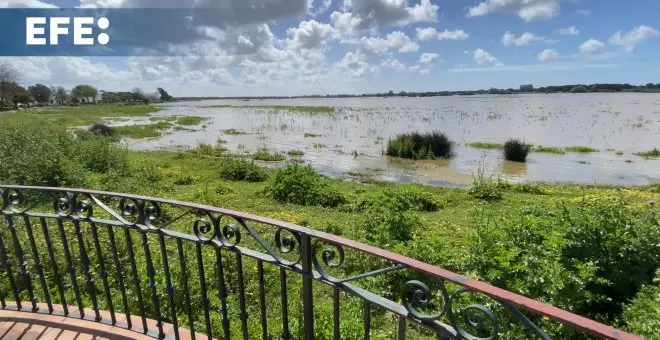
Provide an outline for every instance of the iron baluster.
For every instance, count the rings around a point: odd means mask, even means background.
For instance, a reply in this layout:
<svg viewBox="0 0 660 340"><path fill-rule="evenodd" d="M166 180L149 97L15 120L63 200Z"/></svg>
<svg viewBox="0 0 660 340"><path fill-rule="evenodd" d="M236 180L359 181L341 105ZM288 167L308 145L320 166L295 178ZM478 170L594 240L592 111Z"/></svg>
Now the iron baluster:
<svg viewBox="0 0 660 340"><path fill-rule="evenodd" d="M85 245L83 237L83 233L78 220L73 220L72 224L73 223L79 246L81 260L83 267L83 272L85 276L86 280L86 287L87 291L90 295L92 302L93 309L95 312L95 321L99 321L102 320L99 309L98 304L95 282L92 276L90 267L89 258L87 254Z"/></svg>
<svg viewBox="0 0 660 340"><path fill-rule="evenodd" d="M120 288L121 297L124 310L124 314L126 315L126 322L129 329L133 328L132 327L132 323L130 309L128 304L128 300L126 294L126 288L124 282L124 276L123 272L121 268L121 263L119 259L118 252L116 245L116 241L114 231L112 226L107 226L107 230L114 264L115 268L117 284Z"/></svg>
<svg viewBox="0 0 660 340"><path fill-rule="evenodd" d="M209 306L210 302L207 295L205 274L204 269L203 256L202 251L201 244L197 243L196 246L197 259L199 280L200 280L201 298L200 302L204 310L206 329L207 335L209 340L212 340L212 333L210 317L209 310Z"/></svg>
<svg viewBox="0 0 660 340"><path fill-rule="evenodd" d="M192 307L190 297L188 286L188 278L187 269L184 252L182 241L181 239L177 239L177 246L179 261L180 268L181 272L182 288L183 288L185 304L187 308L188 319L189 323L189 328L192 340L195 340L195 334L194 319L192 311Z"/></svg>
<svg viewBox="0 0 660 340"><path fill-rule="evenodd" d="M143 333L146 334L148 333L148 329L144 307L141 289L141 282L138 274L133 245L132 237L128 228L125 228L124 231L126 243L126 246L130 263L133 279L133 283L135 288L135 292L138 300L138 308L142 322L143 329Z"/></svg>
<svg viewBox="0 0 660 340"><path fill-rule="evenodd" d="M84 318L84 306L80 294L79 285L78 287L76 272L75 267L73 264L68 242L64 228L63 224L62 219L58 218L57 223L64 252L67 265L67 270L69 274L76 298L79 310L80 318Z"/></svg>
<svg viewBox="0 0 660 340"><path fill-rule="evenodd" d="M310 236L302 233L300 245L301 244L300 252L302 259L302 279L303 301L304 335L305 340L314 340L314 321L313 298L313 287L312 282L313 278L312 273L312 244Z"/></svg>
<svg viewBox="0 0 660 340"><path fill-rule="evenodd" d="M45 277L43 267L38 251L36 244L32 227L28 216L24 216L24 222L26 229L30 245L33 255L34 264L37 269L40 281L46 302L48 307L49 313L53 313L53 308L51 299Z"/></svg>
<svg viewBox="0 0 660 340"><path fill-rule="evenodd" d="M404 340L406 337L406 318L402 316L398 316L397 339L400 340Z"/></svg>
<svg viewBox="0 0 660 340"><path fill-rule="evenodd" d="M340 327L340 291L338 287L333 287L333 338L336 340L341 340Z"/></svg>
<svg viewBox="0 0 660 340"><path fill-rule="evenodd" d="M248 318L248 314L246 310L245 295L244 279L242 259L242 255L238 252L236 254L237 272L239 287L239 300L240 318L242 326L243 338L246 340L248 339L248 323L247 325Z"/></svg>
<svg viewBox="0 0 660 340"><path fill-rule="evenodd" d="M282 319L283 327L281 336L282 340L288 340L291 338L291 334L289 330L288 313L288 300L287 291L286 270L282 267L280 267L281 294L282 315Z"/></svg>
<svg viewBox="0 0 660 340"><path fill-rule="evenodd" d="M68 310L67 303L61 277L60 278L58 265L55 257L49 233L47 224L46 219L42 217L40 221L42 232L44 236L47 249L53 273L57 286L59 292L64 315L68 316L69 312Z"/></svg>
<svg viewBox="0 0 660 340"><path fill-rule="evenodd" d="M116 318L108 280L108 274L106 269L104 257L101 249L97 227L95 223L90 222L90 227L92 234L96 255L100 270L100 276L101 276L105 292L106 302L108 306L111 318L112 325L116 325Z"/></svg>
<svg viewBox="0 0 660 340"><path fill-rule="evenodd" d="M222 255L220 248L215 248L216 262L216 267L218 279L218 295L221 302L222 324L223 330L223 334L225 339L230 339L230 330L228 314L227 297L227 291L225 282L224 277L223 260Z"/></svg>
<svg viewBox="0 0 660 340"><path fill-rule="evenodd" d="M3 239L1 232L0 235L0 253L2 256L2 265L6 272L13 293L17 308L22 310L22 305L18 290L13 274L11 267L11 262L8 257L8 255Z"/></svg>
<svg viewBox="0 0 660 340"><path fill-rule="evenodd" d="M28 293L32 307L32 311L35 312L39 309L36 303L36 300L34 294L34 289L30 275L30 274L27 268L27 264L24 257L24 253L19 240L15 226L11 217L7 216L6 221L13 241L14 249L15 253L16 253L20 270L20 274L22 278L25 282Z"/></svg>
<svg viewBox="0 0 660 340"><path fill-rule="evenodd" d="M158 328L158 335L159 339L163 339L166 336L163 330L163 322L160 309L160 301L158 297L157 287L157 283L155 277L155 268L154 268L150 250L148 237L146 232L141 232L142 242L143 247L145 255L146 264L147 268L147 275L149 279L150 283L151 293L151 298L157 323L156 324Z"/></svg>
<svg viewBox="0 0 660 340"><path fill-rule="evenodd" d="M174 298L174 288L171 281L170 271L169 266L166 245L164 236L161 232L158 236L159 238L159 244L163 263L163 267L166 281L167 288L166 286L170 307L170 314L175 335L175 339L178 340L179 336L178 323L176 313L176 308Z"/></svg>
<svg viewBox="0 0 660 340"><path fill-rule="evenodd" d="M267 317L266 309L265 292L264 280L263 263L261 260L257 260L257 264L259 291L260 318L261 325L262 331L262 340L268 340Z"/></svg>
<svg viewBox="0 0 660 340"><path fill-rule="evenodd" d="M364 334L364 338L365 340L369 340L371 335L371 306L368 300L364 300L363 303L363 316Z"/></svg>

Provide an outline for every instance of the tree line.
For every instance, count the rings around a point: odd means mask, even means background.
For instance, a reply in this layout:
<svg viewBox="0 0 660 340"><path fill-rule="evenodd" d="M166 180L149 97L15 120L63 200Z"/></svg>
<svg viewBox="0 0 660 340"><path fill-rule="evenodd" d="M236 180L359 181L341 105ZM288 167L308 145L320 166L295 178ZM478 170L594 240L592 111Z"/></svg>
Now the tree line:
<svg viewBox="0 0 660 340"><path fill-rule="evenodd" d="M68 90L61 86L49 86L42 84L31 85L26 88L18 84L20 78L20 74L13 66L6 62L0 62L0 109L13 109L23 106L31 106L32 104L43 105L55 105L101 103L147 103L163 101L170 101L175 99L162 88L158 88L156 93L146 93L141 89L136 87L131 91L120 92L100 91L96 88L90 85L85 84L77 85L73 89Z"/></svg>

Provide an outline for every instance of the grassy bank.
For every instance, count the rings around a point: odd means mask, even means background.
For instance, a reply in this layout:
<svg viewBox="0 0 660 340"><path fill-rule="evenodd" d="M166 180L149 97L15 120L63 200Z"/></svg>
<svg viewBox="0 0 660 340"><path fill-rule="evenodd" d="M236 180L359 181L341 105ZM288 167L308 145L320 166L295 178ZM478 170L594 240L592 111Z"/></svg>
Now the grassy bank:
<svg viewBox="0 0 660 340"><path fill-rule="evenodd" d="M637 325L637 321L660 318L636 296L643 286L651 287L660 258L660 231L657 218L649 202L660 198L660 186L625 188L583 186L549 186L533 184L513 184L479 178L470 190L389 184L367 185L324 178L309 168L291 165L282 170L270 171L249 160L234 161L221 148L221 144L208 146L216 157L209 157L205 148L188 152L128 152L105 138L73 139L67 131L50 126L2 124L0 133L0 183L74 186L176 199L233 209L295 223L367 243L427 262L557 306L606 323L643 333L648 324ZM315 306L320 338L330 338L332 333L331 289L315 284ZM277 338L280 325L279 284L276 270L268 265L267 276L269 324L272 335ZM342 296L342 325L349 339L361 337L361 302ZM360 282L361 286L398 301L400 288L411 276L387 275L382 278ZM291 274L289 297L293 338L300 338L300 279ZM390 315L374 310L372 338L391 338L394 333ZM347 254L346 273L355 274L375 269L372 259ZM246 260L245 271L251 315L259 315L251 297L256 297L255 262ZM581 338L547 319L532 318L555 338ZM502 318L503 338L525 338L501 310L496 310ZM231 281L230 300L232 321L238 317L236 283ZM250 338L259 336L260 327L258 317L249 317ZM428 333L411 326L409 338L433 338ZM192 234L190 224L179 223L167 227ZM212 293L213 320L219 320L217 297ZM198 278L192 277L191 294L198 298ZM209 264L209 287L217 286ZM203 327L202 313L196 313L198 329ZM233 322L232 334L240 334L239 322ZM141 262L140 276L146 278L146 267ZM236 258L229 254L225 260L233 266ZM234 269L227 269L227 276L235 280ZM149 296L149 287L145 283L143 296ZM9 239L5 228L0 228L5 240ZM186 258L194 259L192 248ZM219 322L214 322L213 329L219 329Z"/></svg>
<svg viewBox="0 0 660 340"><path fill-rule="evenodd" d="M18 122L28 124L53 124L67 127L74 126L89 125L103 122L102 118L119 117L127 117L148 116L152 113L160 110L160 108L154 105L92 105L70 106L57 106L38 108L32 108L18 111L4 112L0 113L0 122Z"/></svg>

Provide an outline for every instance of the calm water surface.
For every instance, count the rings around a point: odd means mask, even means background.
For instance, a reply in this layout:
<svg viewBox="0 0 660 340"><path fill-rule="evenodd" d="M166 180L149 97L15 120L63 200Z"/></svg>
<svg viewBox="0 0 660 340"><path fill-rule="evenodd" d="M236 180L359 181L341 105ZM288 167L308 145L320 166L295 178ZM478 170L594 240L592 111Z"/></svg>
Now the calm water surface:
<svg viewBox="0 0 660 340"><path fill-rule="evenodd" d="M133 150L150 150L168 148L193 148L199 143L215 144L219 137L227 142L226 146L234 153L253 152L262 147L281 153L296 149L305 151L303 160L328 176L351 179L347 173L368 173L378 179L401 182L415 181L433 185L464 186L470 183L478 167L483 164L487 174L517 181L594 184L643 185L660 181L660 160L646 160L632 154L660 146L660 94L625 94L571 94L492 96L469 96L406 98L291 99L238 101L234 100L217 100L166 104L156 116L201 116L209 118L204 127L196 126L197 131L169 131L158 139L135 141L129 145ZM388 139L402 132L440 130L456 142L455 157L450 160L418 161L401 160L382 155ZM514 163L503 160L501 151L487 151L467 147L470 142L502 142L513 137L537 145L564 147L580 145L589 146L601 151L589 154L567 153L563 155L531 153L526 164ZM246 105L331 106L337 110L335 114L313 114L268 108L238 107L206 108L211 105ZM240 135L227 135L222 130L235 129L248 133ZM120 124L145 123L145 119ZM322 135L306 139L305 133Z"/></svg>

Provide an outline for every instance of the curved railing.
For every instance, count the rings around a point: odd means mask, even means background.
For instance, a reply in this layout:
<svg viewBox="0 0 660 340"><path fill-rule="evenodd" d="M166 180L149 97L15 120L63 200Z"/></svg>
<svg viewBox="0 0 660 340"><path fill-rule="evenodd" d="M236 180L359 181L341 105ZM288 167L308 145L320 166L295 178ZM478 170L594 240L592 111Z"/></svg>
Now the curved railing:
<svg viewBox="0 0 660 340"><path fill-rule="evenodd" d="M396 338L456 338L460 339L537 338L549 339L552 333L539 327L554 322L552 332L565 326L598 337L612 339L634 339L638 337L554 307L392 252L333 235L292 224L216 207L134 195L76 189L0 185L3 221L0 236L0 302L5 310L12 308L33 312L56 313L52 307L55 302L64 306L61 314L119 326L118 315L126 315L124 327L161 338L165 338L164 323L172 324L174 337L178 339L182 328L207 334L209 338L284 338L369 338L373 332L390 333ZM148 328L147 317L157 321L155 329ZM48 311L39 310L38 302L45 302ZM101 310L109 311L110 319L101 316ZM94 315L85 315L84 308L90 308ZM142 325L131 322L138 315Z"/></svg>

